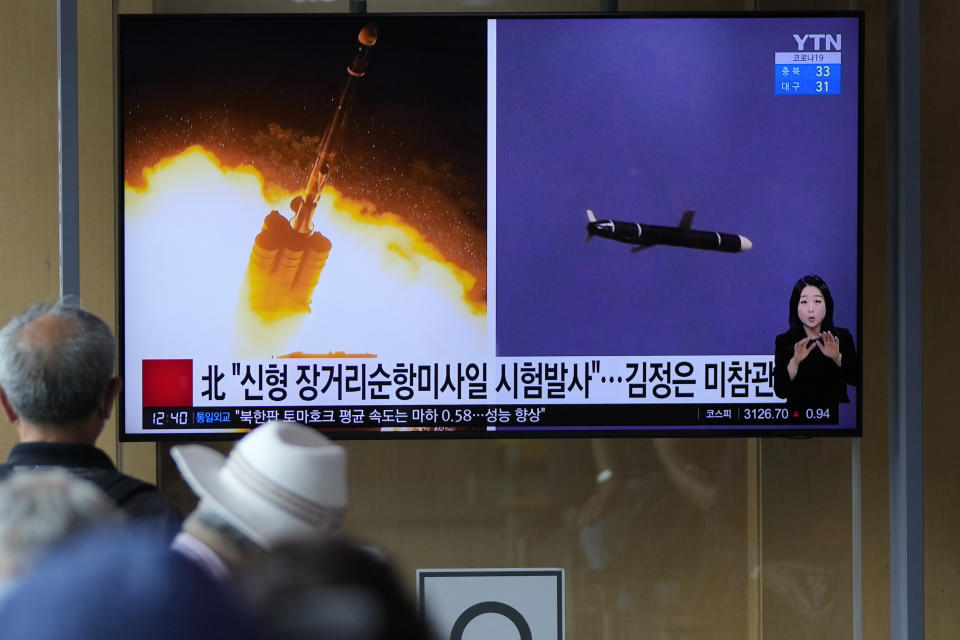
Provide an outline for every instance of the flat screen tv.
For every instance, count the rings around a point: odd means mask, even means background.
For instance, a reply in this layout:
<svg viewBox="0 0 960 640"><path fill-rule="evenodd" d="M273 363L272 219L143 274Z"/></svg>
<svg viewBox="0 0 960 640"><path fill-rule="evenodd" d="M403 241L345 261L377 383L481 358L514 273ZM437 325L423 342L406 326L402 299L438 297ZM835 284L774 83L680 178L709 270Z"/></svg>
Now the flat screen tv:
<svg viewBox="0 0 960 640"><path fill-rule="evenodd" d="M339 438L733 435L860 435L861 427L862 14L789 15L735 14L528 16L430 15L129 15L118 18L119 227L122 432L124 439L235 437L267 420L297 420Z"/></svg>

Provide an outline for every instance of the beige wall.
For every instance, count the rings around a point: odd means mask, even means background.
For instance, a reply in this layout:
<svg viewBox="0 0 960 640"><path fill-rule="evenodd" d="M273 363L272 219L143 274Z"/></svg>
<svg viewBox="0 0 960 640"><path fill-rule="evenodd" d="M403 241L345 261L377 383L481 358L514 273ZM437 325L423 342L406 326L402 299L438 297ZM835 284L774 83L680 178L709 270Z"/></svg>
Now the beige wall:
<svg viewBox="0 0 960 640"><path fill-rule="evenodd" d="M0 282L0 291L4 312L23 306L39 294L54 295L58 289L57 166L57 63L55 42L56 24L56 6L54 2L33 2L21 0L2 4L0 10L0 120L4 151L0 176L0 213L3 223L3 250L0 254L0 266L5 276Z"/></svg>
<svg viewBox="0 0 960 640"><path fill-rule="evenodd" d="M683 454L717 471L716 460L744 461L725 476L737 501L700 507L675 490L653 441L615 441L629 457L635 481L610 502L612 570L590 570L578 545L577 515L589 496L594 469L589 441L562 441L349 443L354 508L349 521L352 532L377 541L394 554L406 576L416 567L531 565L568 567L570 638L637 637L637 629L650 628L706 638L713 623L713 637L753 637L755 621L766 637L850 637L850 557L849 440L764 441L757 452L747 440L686 442ZM954 603L960 589L956 544L958 537L957 438L951 411L955 385L950 375L959 348L956 330L958 254L951 244L960 223L952 187L958 130L955 82L957 59L952 40L960 19L955 4L941 0L923 5L924 288L926 504L926 604L927 638L950 638L960 623ZM5 152L0 156L0 317L6 318L36 298L55 296L58 286L56 66L56 3L52 0L6 0L0 3L0 134ZM884 181L885 49L883 2L861 2L867 13L864 226L864 421L862 486L864 638L889 637L888 571L886 206ZM105 318L115 318L112 9L110 0L79 2L81 298ZM832 575L821 579L839 592L836 611L803 617L779 601L772 584L782 577L783 564L800 557ZM112 426L102 443L113 456L120 452L124 469L144 477L155 477L155 445L117 445ZM820 539L819 554L812 557L796 534L800 526ZM748 562L759 552L765 589L757 590ZM16 440L3 420L0 448L7 449ZM165 463L163 481L180 492L175 473ZM740 1L709 7L743 8ZM801 482L808 494L795 492Z"/></svg>
<svg viewBox="0 0 960 640"><path fill-rule="evenodd" d="M0 155L0 316L3 322L38 298L55 297L59 290L57 65L56 32L56 5L54 1L15 0L0 3L0 146L4 150ZM0 433L0 448L6 450L16 441L15 434L4 416Z"/></svg>

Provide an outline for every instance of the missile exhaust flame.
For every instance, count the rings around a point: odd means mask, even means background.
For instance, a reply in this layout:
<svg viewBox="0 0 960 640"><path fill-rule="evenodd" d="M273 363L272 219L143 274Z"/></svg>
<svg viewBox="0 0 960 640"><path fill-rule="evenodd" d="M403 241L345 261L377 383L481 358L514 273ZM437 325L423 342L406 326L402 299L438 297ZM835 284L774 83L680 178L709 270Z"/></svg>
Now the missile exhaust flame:
<svg viewBox="0 0 960 640"><path fill-rule="evenodd" d="M262 220L262 213L289 201L295 194L266 184L255 168L223 166L215 155L196 145L147 169L136 187L126 184L124 200L125 232L124 251L129 255L155 256L156 260L127 260L127 286L125 296L130 314L149 314L140 321L155 328L149 339L160 344L175 344L199 354L233 354L240 357L267 357L298 352L309 354L336 353L439 357L485 352L486 307L471 300L476 276L450 260L397 213L376 211L371 203L344 198L331 185L314 214L338 249L323 265L324 275L313 294L317 302L311 314L302 308L264 315L251 312L250 298L248 229ZM286 223L285 232L297 233Z"/></svg>
<svg viewBox="0 0 960 640"><path fill-rule="evenodd" d="M314 229L313 220L318 201L330 176L332 165L339 147L357 80L366 73L371 50L377 39L376 27L370 22L358 34L355 54L347 67L347 76L333 115L324 132L318 153L303 193L295 197L290 204L293 214L290 221L276 210L270 212L265 219L261 231L255 238L248 268L251 309L267 322L290 314L310 312L312 296L332 246L328 238Z"/></svg>

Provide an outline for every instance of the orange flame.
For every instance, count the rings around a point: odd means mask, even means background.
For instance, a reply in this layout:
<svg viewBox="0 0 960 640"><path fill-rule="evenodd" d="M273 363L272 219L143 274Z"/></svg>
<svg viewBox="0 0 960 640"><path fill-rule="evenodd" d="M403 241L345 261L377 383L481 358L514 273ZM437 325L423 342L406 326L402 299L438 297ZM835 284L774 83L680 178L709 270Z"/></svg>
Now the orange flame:
<svg viewBox="0 0 960 640"><path fill-rule="evenodd" d="M208 150L195 145L144 170L142 187L125 185L125 243L128 305L142 305L155 320L168 315L172 336L195 335L198 329L189 322L212 323L201 344L206 350L252 357L300 351L306 353L406 353L409 348L419 357L482 352L486 349L486 304L470 298L477 281L473 274L454 263L395 212L377 213L372 204L343 197L334 187L327 185L314 213L314 228L330 240L329 254L315 283L308 280L302 304L278 307L267 313L251 308L251 281L245 277L255 237L272 209L287 213L294 194L268 184L253 166L226 167ZM240 299L239 323L229 328L217 326L227 303L234 309ZM141 268L140 254L168 257L160 269Z"/></svg>

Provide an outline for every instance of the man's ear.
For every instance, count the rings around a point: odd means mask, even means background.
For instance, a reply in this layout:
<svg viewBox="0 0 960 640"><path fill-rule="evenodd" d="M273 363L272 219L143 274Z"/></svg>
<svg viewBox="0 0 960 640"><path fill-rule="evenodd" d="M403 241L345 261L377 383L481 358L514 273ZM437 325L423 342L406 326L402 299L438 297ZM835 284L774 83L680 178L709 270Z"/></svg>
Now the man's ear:
<svg viewBox="0 0 960 640"><path fill-rule="evenodd" d="M113 377L108 383L101 400L100 410L102 419L105 421L110 417L114 405L122 388L122 380L118 377Z"/></svg>
<svg viewBox="0 0 960 640"><path fill-rule="evenodd" d="M12 406L2 386L0 386L0 404L2 404L4 411L11 423L16 423L19 418Z"/></svg>

